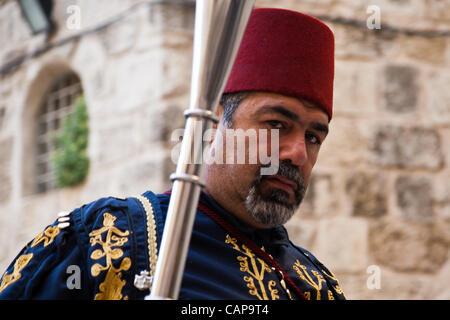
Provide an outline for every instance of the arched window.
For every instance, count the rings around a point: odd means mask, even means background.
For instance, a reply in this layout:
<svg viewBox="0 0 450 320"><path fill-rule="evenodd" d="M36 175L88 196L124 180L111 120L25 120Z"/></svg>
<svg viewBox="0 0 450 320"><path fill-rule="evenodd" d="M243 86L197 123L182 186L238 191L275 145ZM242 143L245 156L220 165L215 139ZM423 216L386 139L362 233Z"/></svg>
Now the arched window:
<svg viewBox="0 0 450 320"><path fill-rule="evenodd" d="M59 76L49 88L36 115L36 153L35 172L36 192L41 193L56 188L54 169L52 159L52 154L56 149L56 145L55 138L65 117L73 112L76 99L82 94L82 89L81 82L78 76L72 72Z"/></svg>

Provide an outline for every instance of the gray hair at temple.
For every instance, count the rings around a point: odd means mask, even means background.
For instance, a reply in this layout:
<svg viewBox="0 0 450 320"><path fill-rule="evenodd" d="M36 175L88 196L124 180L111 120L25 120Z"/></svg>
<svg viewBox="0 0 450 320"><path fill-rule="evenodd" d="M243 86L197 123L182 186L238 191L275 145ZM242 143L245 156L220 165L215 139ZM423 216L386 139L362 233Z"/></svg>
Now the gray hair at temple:
<svg viewBox="0 0 450 320"><path fill-rule="evenodd" d="M245 99L251 95L251 92L245 91L241 91L243 92L227 93L222 95L220 101L221 106L222 104L223 110L223 116L222 123L229 129L233 124L233 120L232 118L235 111L241 102Z"/></svg>

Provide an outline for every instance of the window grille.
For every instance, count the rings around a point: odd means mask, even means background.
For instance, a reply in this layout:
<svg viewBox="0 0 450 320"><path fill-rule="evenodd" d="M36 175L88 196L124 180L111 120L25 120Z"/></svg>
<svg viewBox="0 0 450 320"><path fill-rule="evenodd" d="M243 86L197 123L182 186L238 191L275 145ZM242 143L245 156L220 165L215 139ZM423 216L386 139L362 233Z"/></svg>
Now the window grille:
<svg viewBox="0 0 450 320"><path fill-rule="evenodd" d="M70 73L57 78L46 94L37 114L36 155L35 179L37 192L42 193L56 188L54 169L52 159L52 153L56 150L55 139L56 135L58 134L64 118L73 112L76 99L82 94L82 88L80 80L77 75Z"/></svg>

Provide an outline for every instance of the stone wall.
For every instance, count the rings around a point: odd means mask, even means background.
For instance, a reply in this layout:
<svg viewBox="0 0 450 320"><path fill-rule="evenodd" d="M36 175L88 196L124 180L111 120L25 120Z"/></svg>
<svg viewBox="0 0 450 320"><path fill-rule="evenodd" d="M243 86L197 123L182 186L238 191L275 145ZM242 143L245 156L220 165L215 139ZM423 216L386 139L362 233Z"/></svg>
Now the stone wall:
<svg viewBox="0 0 450 320"><path fill-rule="evenodd" d="M450 127L450 106L447 88L450 74L450 9L448 1L381 1L259 1L258 5L282 7L307 12L322 18L334 30L336 41L336 62L334 116L330 124L330 133L319 156L305 202L294 220L289 223L289 227L297 241L317 255L336 275L349 298L376 299L450 299L450 267L450 187L449 149ZM370 4L378 6L381 14L381 29L369 29L365 23L372 13L366 11Z"/></svg>
<svg viewBox="0 0 450 320"><path fill-rule="evenodd" d="M146 190L164 191L170 186L169 175L174 169L170 157L170 132L184 126L183 110L188 106L190 81L195 4L191 1L173 1L169 3L158 1L145 2L132 0L83 1L57 0L52 17L59 29L49 38L42 34L33 36L22 16L17 1L2 1L0 8L0 43L9 45L0 47L1 80L0 85L0 177L2 181L0 188L0 269L4 270L21 248L47 225L54 221L58 212L72 209L103 196L125 197L140 194ZM88 107L90 132L88 151L90 159L90 170L87 180L81 185L71 188L59 189L36 195L33 178L34 170L34 116L45 93L54 78L69 70L75 72L81 79ZM66 9L73 4L80 9L80 29L68 29L67 22L71 15Z"/></svg>
<svg viewBox="0 0 450 320"><path fill-rule="evenodd" d="M329 135L322 148L305 200L296 216L287 224L293 241L312 252L334 272L349 299L450 299L450 263L450 89L450 2L434 0L375 0L371 1L333 0L256 0L257 6L279 7L306 12L323 19L335 33L336 42L335 109ZM152 1L148 4L132 0L57 0L52 17L60 28L49 39L42 35L32 36L21 15L16 1L0 1L0 43L8 43L0 48L0 69L17 56L24 60L0 75L0 243L0 269L4 269L20 248L47 224L52 222L60 210L68 210L105 195L128 196L147 190L162 191L170 185L168 177L175 167L170 160L172 130L185 126L181 111L188 106L194 15L193 1ZM51 79L67 70L74 70L81 78L89 110L91 131L89 145L91 168L87 181L78 187L35 194L32 187L32 129L33 115ZM67 28L67 7L76 4L81 10L81 29ZM379 7L381 15L381 29L369 29L365 23L371 14L366 11L371 4Z"/></svg>

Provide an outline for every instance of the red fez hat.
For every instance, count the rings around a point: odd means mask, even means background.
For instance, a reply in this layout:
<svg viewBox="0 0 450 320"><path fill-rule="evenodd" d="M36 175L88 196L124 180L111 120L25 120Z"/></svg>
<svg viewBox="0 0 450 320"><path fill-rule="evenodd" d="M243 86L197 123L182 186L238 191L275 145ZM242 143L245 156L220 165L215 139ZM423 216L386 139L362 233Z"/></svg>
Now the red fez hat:
<svg viewBox="0 0 450 320"><path fill-rule="evenodd" d="M304 99L315 104L323 109L332 118L333 85L334 73L334 37L332 31L321 21L313 17L297 12L288 10L271 8L261 8L253 10L224 92L229 93L241 91L264 91L278 93Z"/></svg>

